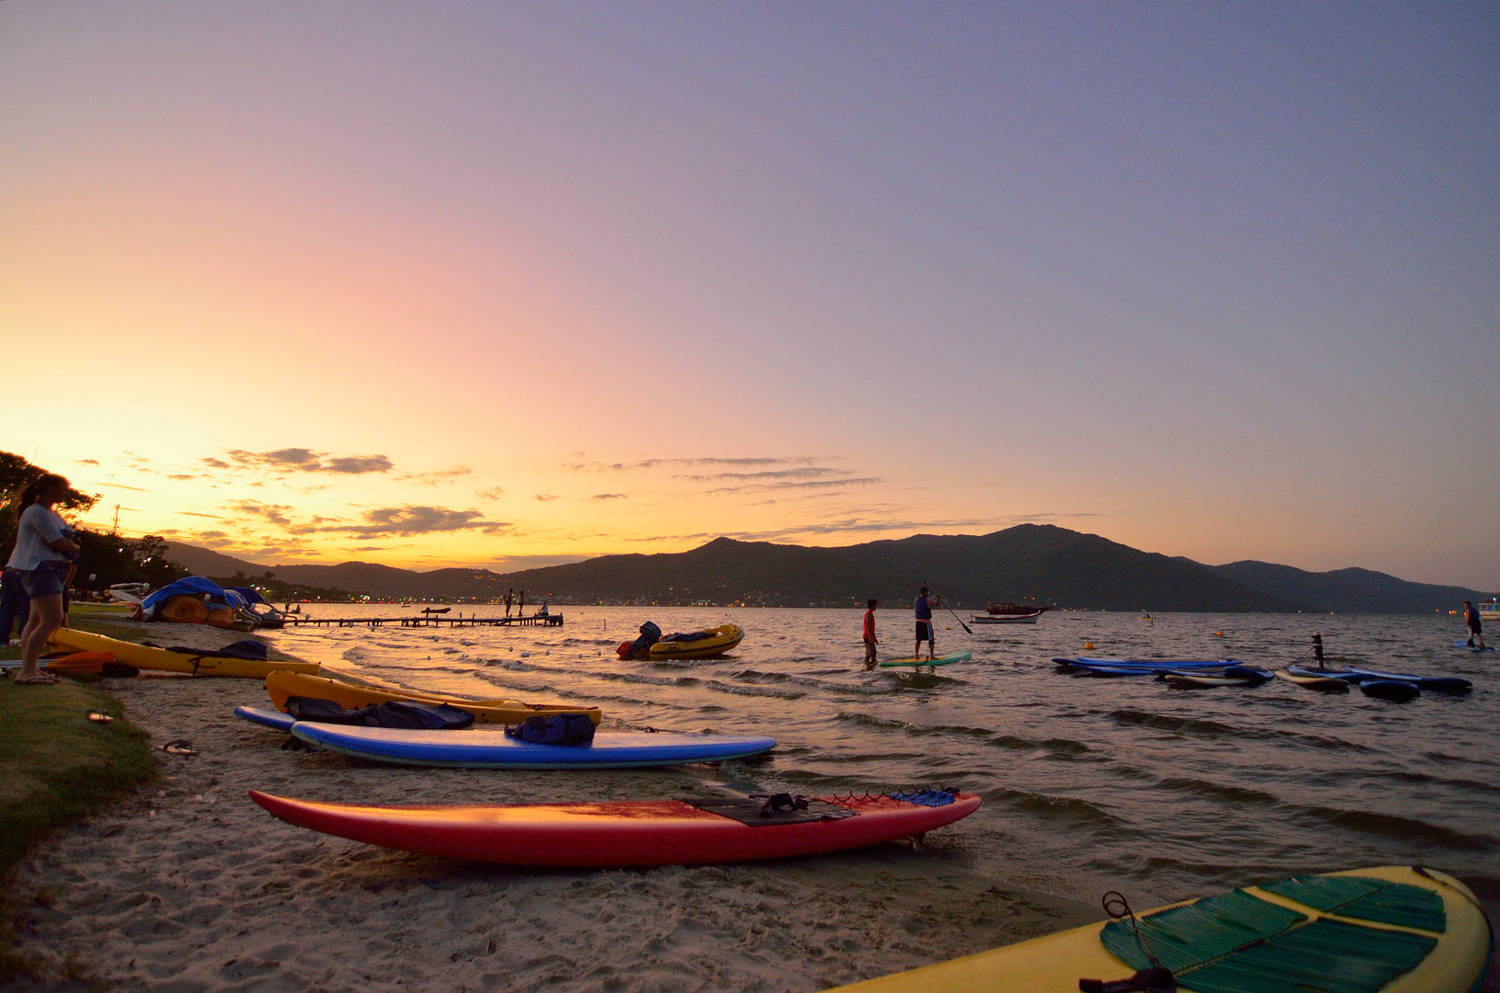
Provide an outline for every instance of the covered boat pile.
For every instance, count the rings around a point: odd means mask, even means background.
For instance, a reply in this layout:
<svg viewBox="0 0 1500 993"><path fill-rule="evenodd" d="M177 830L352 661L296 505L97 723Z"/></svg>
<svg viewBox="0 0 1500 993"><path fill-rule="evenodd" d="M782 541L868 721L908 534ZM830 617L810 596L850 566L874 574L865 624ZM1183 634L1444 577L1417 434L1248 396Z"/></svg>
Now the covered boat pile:
<svg viewBox="0 0 1500 993"><path fill-rule="evenodd" d="M283 624L283 614L264 600L257 591L249 587L226 588L205 577L189 576L173 582L147 595L133 608L132 619L149 621L156 620L184 623L200 623L231 630L248 631L258 627L279 629Z"/></svg>

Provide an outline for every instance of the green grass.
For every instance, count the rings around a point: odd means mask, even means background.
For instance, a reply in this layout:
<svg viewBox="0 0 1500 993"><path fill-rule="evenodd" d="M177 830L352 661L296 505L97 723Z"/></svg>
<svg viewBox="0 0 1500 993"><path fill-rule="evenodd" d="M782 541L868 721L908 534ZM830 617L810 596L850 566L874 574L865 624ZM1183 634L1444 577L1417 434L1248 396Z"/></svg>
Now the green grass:
<svg viewBox="0 0 1500 993"><path fill-rule="evenodd" d="M106 809L160 774L159 760L147 743L147 736L124 719L122 703L86 683L65 679L52 686L20 686L9 680L0 681L0 894L0 986L29 971L29 964L15 952L14 921L18 909L9 879L23 854L57 828ZM104 711L116 719L108 724L89 721L88 711Z"/></svg>

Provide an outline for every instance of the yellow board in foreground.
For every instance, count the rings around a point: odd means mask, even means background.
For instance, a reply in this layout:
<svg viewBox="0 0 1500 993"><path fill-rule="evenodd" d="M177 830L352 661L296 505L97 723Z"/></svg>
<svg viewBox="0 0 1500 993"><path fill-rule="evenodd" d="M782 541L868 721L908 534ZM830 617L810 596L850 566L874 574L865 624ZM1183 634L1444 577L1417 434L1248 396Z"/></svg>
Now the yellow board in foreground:
<svg viewBox="0 0 1500 993"><path fill-rule="evenodd" d="M1471 993L1485 974L1491 949L1489 924L1474 895L1460 881L1440 872L1403 865L1351 870L1250 887L1240 892L1258 900L1307 918L1272 936L1191 967L1175 967L1178 993L1312 989L1333 993L1355 989L1382 993ZM836 993L957 993L964 990L991 993L1077 993L1080 979L1115 981L1129 979L1139 967L1108 953L1101 942L1107 921L840 988ZM1312 883L1346 877L1404 885L1379 892L1370 902L1404 904L1430 902L1432 910L1425 927L1375 920L1355 902L1324 911L1268 889L1288 883ZM1401 945L1409 946L1410 965L1392 966L1403 971L1369 985L1347 979L1353 973L1369 975L1373 956ZM1342 938L1329 943L1317 942L1317 958L1299 960L1298 945L1309 943L1313 932L1297 933L1311 926ZM1191 959L1195 948L1171 947L1162 940L1156 950L1166 962L1171 954ZM1297 985L1296 969L1312 967L1318 974L1316 986ZM1209 901L1189 901L1136 914L1143 923L1158 913ZM1227 986L1223 982L1226 966L1239 971ZM1119 922L1116 929L1129 929L1129 923Z"/></svg>
<svg viewBox="0 0 1500 993"><path fill-rule="evenodd" d="M349 710L396 700L451 705L473 714L477 723L517 724L532 716L555 714L586 714L597 726L603 717L599 708L560 704L529 704L507 699L474 700L461 697L422 692L390 684L368 684L290 672L276 672L266 678L267 691L276 707L285 713L289 697L302 697L329 701Z"/></svg>
<svg viewBox="0 0 1500 993"><path fill-rule="evenodd" d="M191 675L264 679L270 673L280 671L315 673L322 669L318 663L283 660L267 660L220 657L193 651L177 651L120 640L103 635L66 628L58 628L51 637L49 643L82 651L110 652L116 660L143 670L154 670Z"/></svg>

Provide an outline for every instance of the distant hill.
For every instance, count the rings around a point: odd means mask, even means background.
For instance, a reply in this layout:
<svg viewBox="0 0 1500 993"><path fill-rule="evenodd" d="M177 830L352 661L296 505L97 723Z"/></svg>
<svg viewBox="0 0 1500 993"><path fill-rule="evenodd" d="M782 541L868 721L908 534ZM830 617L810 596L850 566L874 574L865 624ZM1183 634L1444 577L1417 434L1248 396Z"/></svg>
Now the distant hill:
<svg viewBox="0 0 1500 993"><path fill-rule="evenodd" d="M1420 613L1460 608L1462 600L1477 600L1479 593L1457 587L1412 583L1386 574L1358 568L1350 568L1320 573L1310 573L1287 566L1254 561L1241 561L1212 568L1221 576L1244 586L1290 599L1318 612Z"/></svg>
<svg viewBox="0 0 1500 993"><path fill-rule="evenodd" d="M269 568L204 548L175 542L167 542L165 555L169 560L187 569L190 573L218 580L232 578L237 572L248 578L262 577Z"/></svg>
<svg viewBox="0 0 1500 993"><path fill-rule="evenodd" d="M990 600L1027 601L1088 609L1186 611L1220 610L1279 611L1298 609L1296 604L1243 586L1191 561L1142 552L1100 538L1051 526L1024 525L983 536L921 536L836 549L740 542L722 538L681 554L606 556L584 562L529 571L526 575L530 588L565 592L584 601L628 599L640 603L740 602L767 606L860 605L870 596L888 602L908 601L922 584L930 585L954 608L977 609Z"/></svg>
<svg viewBox="0 0 1500 993"><path fill-rule="evenodd" d="M348 562L336 565L261 565L184 543L167 543L167 557L195 574L221 581L233 579L237 575L248 580L259 579L270 573L283 582L315 588L341 590L378 597L397 597L463 599L485 599L504 595L504 578L489 570L449 568L424 573L368 563Z"/></svg>
<svg viewBox="0 0 1500 993"><path fill-rule="evenodd" d="M1183 558L1144 552L1099 537L1049 525L1022 525L983 536L917 536L835 549L718 539L684 553L611 555L573 564L502 574L488 570L451 568L421 573L355 561L336 565L263 566L183 544L170 544L167 556L195 573L216 579L261 578L269 571L279 580L304 586L355 591L373 596L457 600L499 600L508 588L552 595L555 601L677 605L698 603L779 606L856 606L873 597L889 603L905 603L921 584L931 585L956 610L977 610L990 600L1008 600L1082 609L1176 611L1290 611L1404 613L1448 609L1479 594L1462 588L1417 584L1360 568L1314 574L1286 566L1246 561L1211 567Z"/></svg>

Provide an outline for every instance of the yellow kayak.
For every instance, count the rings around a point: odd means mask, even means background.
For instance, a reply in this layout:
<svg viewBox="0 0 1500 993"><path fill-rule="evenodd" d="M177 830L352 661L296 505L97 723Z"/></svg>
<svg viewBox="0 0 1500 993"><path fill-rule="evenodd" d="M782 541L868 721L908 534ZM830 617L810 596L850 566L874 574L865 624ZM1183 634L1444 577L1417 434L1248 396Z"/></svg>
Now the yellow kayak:
<svg viewBox="0 0 1500 993"><path fill-rule="evenodd" d="M106 652L113 654L116 660L143 670L163 671L190 675L263 679L272 672L318 673L322 668L318 663L223 656L215 654L215 650L171 649L125 641L94 633L59 627L48 640L51 644L81 651Z"/></svg>
<svg viewBox="0 0 1500 993"><path fill-rule="evenodd" d="M738 625L727 623L717 627L685 635L670 635L652 644L649 649L649 659L701 659L719 656L737 646L744 639L744 632Z"/></svg>
<svg viewBox="0 0 1500 993"><path fill-rule="evenodd" d="M1491 947L1488 921L1473 893L1451 876L1419 867L1387 866L1295 877L1135 914L1146 944L1175 978L1178 993L1313 990L1331 993L1461 993L1477 989L1487 970ZM1153 966L1128 918L1083 927L837 989L842 993L949 993L972 990L994 993L1077 993L1081 980L1121 981Z"/></svg>
<svg viewBox="0 0 1500 993"><path fill-rule="evenodd" d="M369 705L398 700L451 705L473 714L477 723L517 724L531 716L555 714L586 714L596 726L602 719L601 708L559 704L530 704L507 699L475 699L417 691L391 684L361 683L293 672L273 672L266 677L266 689L275 706L285 713L289 697L302 697L329 701L347 709L356 709Z"/></svg>

